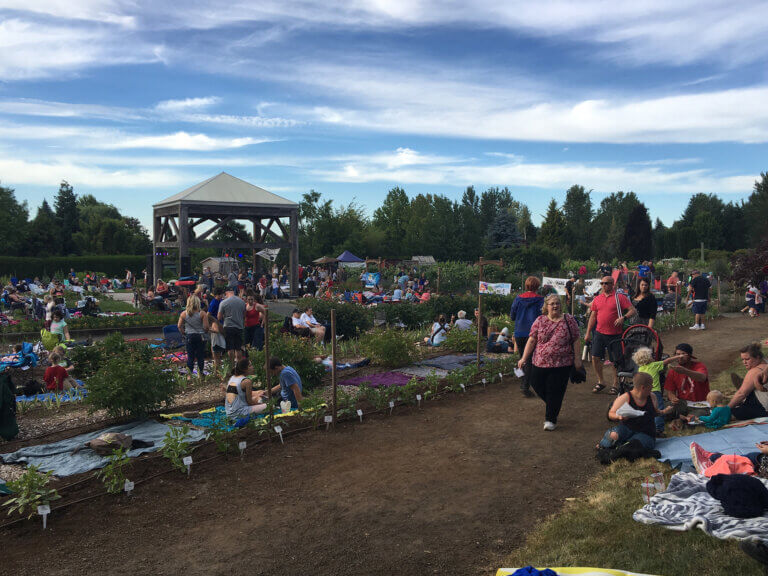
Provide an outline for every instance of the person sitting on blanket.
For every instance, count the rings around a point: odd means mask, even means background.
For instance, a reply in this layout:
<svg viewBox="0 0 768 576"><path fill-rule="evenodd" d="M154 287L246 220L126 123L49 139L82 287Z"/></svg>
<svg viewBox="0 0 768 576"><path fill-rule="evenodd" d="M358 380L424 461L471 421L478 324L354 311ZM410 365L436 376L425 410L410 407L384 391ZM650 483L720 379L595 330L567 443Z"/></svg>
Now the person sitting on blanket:
<svg viewBox="0 0 768 576"><path fill-rule="evenodd" d="M65 368L59 365L63 358L57 354L52 354L50 358L51 364L46 370L44 376L46 387L49 391L60 392L68 389L77 387L76 381L71 377Z"/></svg>
<svg viewBox="0 0 768 576"><path fill-rule="evenodd" d="M460 331L470 330L474 327L472 321L466 318L466 311L460 309L457 313L457 319L453 317L453 325L456 329Z"/></svg>
<svg viewBox="0 0 768 576"><path fill-rule="evenodd" d="M447 333L451 325L447 324L445 315L441 314L433 324L430 336L424 338L424 343L433 346L440 346L446 339Z"/></svg>
<svg viewBox="0 0 768 576"><path fill-rule="evenodd" d="M695 415L681 415L681 418L689 422L703 423L708 428L713 429L717 429L721 428L729 423L731 415L731 409L727 404L727 400L720 390L712 390L707 397L707 401L712 408L710 415L702 415L697 419Z"/></svg>
<svg viewBox="0 0 768 576"><path fill-rule="evenodd" d="M768 389L765 385L768 381L768 362L765 358L760 343L756 342L743 347L740 351L741 359L748 372L740 383L737 377L732 379L735 385L739 384L736 393L730 401L728 405L731 409L733 416L738 420L747 420L768 416Z"/></svg>
<svg viewBox="0 0 768 576"><path fill-rule="evenodd" d="M228 417L233 419L246 418L265 411L267 407L264 398L266 394L266 390L253 390L253 381L249 377L253 372L252 366L246 357L237 361L227 384L224 407Z"/></svg>
<svg viewBox="0 0 768 576"><path fill-rule="evenodd" d="M74 371L75 365L71 361L66 355L66 347L62 345L58 345L51 351L51 356L56 355L60 357L59 365L66 369L68 373Z"/></svg>
<svg viewBox="0 0 768 576"><path fill-rule="evenodd" d="M679 399L694 402L705 401L710 390L708 378L708 371L705 365L694 356L692 345L685 343L681 343L676 346L675 356L679 357L678 364L672 364L666 379L664 388L667 392L670 403L677 404Z"/></svg>
<svg viewBox="0 0 768 576"><path fill-rule="evenodd" d="M751 475L758 475L764 478L768 478L768 441L756 442L757 452L751 452L743 456L735 455L727 455L717 452L707 451L695 442L690 443L690 448L693 465L698 473L710 477L718 473L739 473ZM722 464L715 467L712 466L721 458L725 458L727 465Z"/></svg>
<svg viewBox="0 0 768 576"><path fill-rule="evenodd" d="M301 379L297 371L293 368L289 366L284 366L280 359L271 356L269 363L270 374L274 376L279 376L279 383L270 390L273 397L279 392L281 401L287 401L291 403L291 410L298 410L299 404L303 399L303 389Z"/></svg>
<svg viewBox="0 0 768 576"><path fill-rule="evenodd" d="M662 411L658 411L656 397L652 394L653 384L653 378L649 373L639 372L633 376L633 389L617 397L610 409L608 415L609 420L619 422L618 425L608 430L596 448L602 448L609 449L632 440L637 440L647 450L651 450L655 447L656 437L655 417L660 413L664 414L672 411L674 407L670 406ZM639 416L622 415L616 412L621 408L626 405L643 413Z"/></svg>

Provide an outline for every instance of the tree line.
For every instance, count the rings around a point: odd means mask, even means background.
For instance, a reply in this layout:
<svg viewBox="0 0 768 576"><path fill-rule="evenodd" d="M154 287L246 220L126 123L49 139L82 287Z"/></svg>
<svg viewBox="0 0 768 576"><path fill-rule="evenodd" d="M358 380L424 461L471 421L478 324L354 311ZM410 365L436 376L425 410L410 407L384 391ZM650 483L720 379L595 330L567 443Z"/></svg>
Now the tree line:
<svg viewBox="0 0 768 576"><path fill-rule="evenodd" d="M29 220L29 210L26 202L18 202L13 189L0 186L0 211L6 220L0 228L0 251L9 256L43 257L56 256L147 254L152 251L152 244L147 231L136 218L123 216L115 206L98 201L93 195L76 196L71 185L63 180L54 198L53 207L44 199L33 219Z"/></svg>
<svg viewBox="0 0 768 576"><path fill-rule="evenodd" d="M614 192L595 204L592 191L580 185L570 186L561 205L552 198L540 226L534 225L530 208L514 198L509 188L492 187L480 193L470 185L457 201L440 194L418 194L410 199L403 187L392 188L370 217L359 203L337 205L314 190L304 194L299 204L301 261L305 262L323 256L336 256L347 249L363 257L408 258L414 255L432 255L438 260L472 261L482 255L522 261L528 269L556 267L561 259L645 260L687 256L703 242L707 250L733 251L756 246L765 234L765 223L768 219L768 173L762 173L747 200L727 203L715 194L693 194L683 214L668 228L658 218L653 225L647 208L634 192ZM45 199L31 221L26 203L17 201L13 189L0 186L0 210L5 214L6 225L0 228L0 248L8 256L147 254L152 250L150 237L137 219L122 216L116 207L98 201L91 195L76 196L68 182L62 182L51 207ZM236 221L218 232L213 239L218 241L251 239L248 230Z"/></svg>

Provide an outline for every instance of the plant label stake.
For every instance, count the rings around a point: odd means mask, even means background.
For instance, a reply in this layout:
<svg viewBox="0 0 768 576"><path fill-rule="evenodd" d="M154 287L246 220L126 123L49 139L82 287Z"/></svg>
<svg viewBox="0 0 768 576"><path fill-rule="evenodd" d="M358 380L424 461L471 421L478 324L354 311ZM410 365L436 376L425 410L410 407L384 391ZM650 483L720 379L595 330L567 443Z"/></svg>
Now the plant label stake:
<svg viewBox="0 0 768 576"><path fill-rule="evenodd" d="M324 421L326 425L326 430L329 430L330 425L333 421L333 416L331 415L328 415L324 416Z"/></svg>
<svg viewBox="0 0 768 576"><path fill-rule="evenodd" d="M274 431L278 434L280 438L281 444L284 444L284 442L282 434L283 430L281 426L280 427L279 425L274 427Z"/></svg>
<svg viewBox="0 0 768 576"><path fill-rule="evenodd" d="M363 411L360 409L357 410L357 414L359 417L361 423L363 420Z"/></svg>
<svg viewBox="0 0 768 576"><path fill-rule="evenodd" d="M131 480L126 480L124 484L124 490L126 494L126 495L130 496L134 488L134 482L130 481Z"/></svg>
<svg viewBox="0 0 768 576"><path fill-rule="evenodd" d="M246 448L247 444L247 442L245 441L240 441L238 444L239 452L240 450L241 459L243 458L244 452Z"/></svg>
<svg viewBox="0 0 768 576"><path fill-rule="evenodd" d="M191 470L191 465L193 461L193 460L191 456L187 456L183 458L182 463L186 466L187 470L188 476L190 476Z"/></svg>
<svg viewBox="0 0 768 576"><path fill-rule="evenodd" d="M43 529L45 530L47 526L47 518L50 513L50 505L41 505L37 507L37 511L38 515L42 516Z"/></svg>
<svg viewBox="0 0 768 576"><path fill-rule="evenodd" d="M503 376L502 372L499 372L498 374L500 381L503 381Z"/></svg>
<svg viewBox="0 0 768 576"><path fill-rule="evenodd" d="M463 391L466 392L466 387L464 383L461 383L460 386Z"/></svg>
<svg viewBox="0 0 768 576"><path fill-rule="evenodd" d="M485 388L487 383L487 379L485 378L483 378L482 381L483 387Z"/></svg>
<svg viewBox="0 0 768 576"><path fill-rule="evenodd" d="M417 394L416 397L418 404L419 409L421 405L422 396L421 394Z"/></svg>
<svg viewBox="0 0 768 576"><path fill-rule="evenodd" d="M395 402L394 401L390 401L389 404L390 411L390 415L391 415L395 406Z"/></svg>

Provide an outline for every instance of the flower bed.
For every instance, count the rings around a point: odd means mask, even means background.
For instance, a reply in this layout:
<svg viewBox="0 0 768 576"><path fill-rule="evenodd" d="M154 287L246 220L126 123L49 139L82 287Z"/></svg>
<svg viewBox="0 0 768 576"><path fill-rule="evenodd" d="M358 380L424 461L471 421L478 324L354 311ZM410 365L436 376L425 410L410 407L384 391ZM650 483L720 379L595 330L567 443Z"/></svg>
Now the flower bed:
<svg viewBox="0 0 768 576"><path fill-rule="evenodd" d="M177 323L179 312L143 312L132 315L121 316L99 317L86 316L67 320L67 324L70 330L109 329L118 329L132 327L150 326L154 327ZM44 326L44 322L25 319L14 325L0 327L0 335L10 335L20 333L38 333Z"/></svg>

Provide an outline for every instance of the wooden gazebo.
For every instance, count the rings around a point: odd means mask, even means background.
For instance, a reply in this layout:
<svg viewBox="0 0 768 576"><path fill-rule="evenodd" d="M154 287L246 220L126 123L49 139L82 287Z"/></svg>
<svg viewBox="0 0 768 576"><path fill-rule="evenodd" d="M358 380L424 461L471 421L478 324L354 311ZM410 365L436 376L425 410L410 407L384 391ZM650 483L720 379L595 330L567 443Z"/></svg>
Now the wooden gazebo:
<svg viewBox="0 0 768 576"><path fill-rule="evenodd" d="M191 274L190 248L200 247L252 251L254 269L258 268L256 252L268 248L289 249L290 287L291 295L298 295L298 204L223 172L216 176L189 188L154 205L153 224L153 279L159 278L162 273L163 256L168 249L178 250L180 277ZM209 240L218 230L230 230L230 223L237 220L251 222L252 228L248 239L222 242ZM205 231L195 232L197 227L202 227Z"/></svg>

